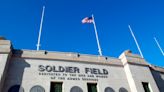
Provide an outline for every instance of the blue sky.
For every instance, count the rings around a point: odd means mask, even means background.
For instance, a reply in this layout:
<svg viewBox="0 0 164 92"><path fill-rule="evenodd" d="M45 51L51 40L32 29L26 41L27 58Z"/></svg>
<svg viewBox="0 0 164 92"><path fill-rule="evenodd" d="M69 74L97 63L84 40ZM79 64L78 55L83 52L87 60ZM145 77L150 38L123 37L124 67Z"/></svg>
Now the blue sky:
<svg viewBox="0 0 164 92"><path fill-rule="evenodd" d="M164 0L0 0L0 35L3 36L12 41L13 45L15 49L29 49L36 50L37 39L38 35L39 28L42 9L43 5L46 7L41 40L41 50L55 51L68 52L75 52L79 53L88 54L98 55L98 51L95 36L94 29L92 24L82 24L81 21L84 17L91 16L91 14L94 14L98 32L100 42L102 50L104 56L118 57L122 52L128 49L132 50L134 53L139 54L135 43L130 33L128 28L128 24L130 24L137 39L142 51L145 58L149 63L160 66L164 66L164 57L162 55L153 38L155 35L158 40L162 48L164 48Z"/></svg>

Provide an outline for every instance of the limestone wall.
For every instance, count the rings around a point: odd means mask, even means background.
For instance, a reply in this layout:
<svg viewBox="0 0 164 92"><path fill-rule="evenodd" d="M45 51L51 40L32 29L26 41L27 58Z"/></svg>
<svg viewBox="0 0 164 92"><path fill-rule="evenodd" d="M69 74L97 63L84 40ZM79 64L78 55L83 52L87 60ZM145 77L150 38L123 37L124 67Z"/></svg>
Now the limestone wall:
<svg viewBox="0 0 164 92"><path fill-rule="evenodd" d="M74 86L78 86L84 91L82 92L87 92L87 83L97 83L98 92L104 92L105 88L110 87L116 92L117 92L121 89L120 88L124 89L123 88L128 92L130 92L129 87L126 76L124 71L123 66L111 65L109 64L105 65L100 63L100 64L89 62L76 62L72 61L54 60L32 59L29 59L16 57L17 58L12 58L12 59L9 71L8 72L8 76L6 80L5 88L4 92L7 92L11 86L18 84L20 84L23 88L25 92L30 92L30 90L33 86L38 85L42 86L45 90L45 92L50 92L50 83L53 82L62 82L63 84L63 92L70 92L70 89ZM79 72L73 73L69 73L72 71L62 72L57 72L59 66L66 67L75 67L79 68ZM45 70L47 65L48 66L50 66L46 68L48 69L43 71L38 71L40 70L39 65L45 66L44 67ZM94 69L95 72L91 73L91 71L88 71L86 74L86 68L93 69ZM104 73L103 70L104 69L108 71L108 73ZM54 66L57 69L55 70L54 71Z"/></svg>

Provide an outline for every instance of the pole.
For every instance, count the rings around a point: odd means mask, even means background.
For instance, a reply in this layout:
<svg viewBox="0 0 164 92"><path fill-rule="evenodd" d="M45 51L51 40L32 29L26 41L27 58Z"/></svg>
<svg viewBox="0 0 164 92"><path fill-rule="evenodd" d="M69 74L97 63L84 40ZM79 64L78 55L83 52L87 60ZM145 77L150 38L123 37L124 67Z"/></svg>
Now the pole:
<svg viewBox="0 0 164 92"><path fill-rule="evenodd" d="M36 47L37 45L37 50L39 50L40 44L41 35L42 31L43 20L44 16L45 6L43 6L42 14L41 19L39 32L38 41Z"/></svg>
<svg viewBox="0 0 164 92"><path fill-rule="evenodd" d="M133 36L134 40L136 44L140 54L142 58L144 58L141 50L135 36L129 24L128 26L130 31L132 36Z"/></svg>
<svg viewBox="0 0 164 92"><path fill-rule="evenodd" d="M100 56L102 56L102 52L99 41L97 30L95 21L93 13L92 16L93 22L95 34L98 47L98 51Z"/></svg>
<svg viewBox="0 0 164 92"><path fill-rule="evenodd" d="M155 36L154 39L156 43L162 54L164 57L164 53L157 39L156 38Z"/></svg>

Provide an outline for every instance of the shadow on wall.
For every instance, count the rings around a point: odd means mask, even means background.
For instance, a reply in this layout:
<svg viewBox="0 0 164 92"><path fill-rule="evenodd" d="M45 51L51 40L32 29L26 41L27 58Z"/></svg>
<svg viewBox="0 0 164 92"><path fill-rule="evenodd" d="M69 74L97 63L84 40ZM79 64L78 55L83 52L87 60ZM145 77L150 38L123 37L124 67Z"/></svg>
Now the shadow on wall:
<svg viewBox="0 0 164 92"><path fill-rule="evenodd" d="M8 91L9 92L24 92L24 89L19 85L15 85L11 87Z"/></svg>
<svg viewBox="0 0 164 92"><path fill-rule="evenodd" d="M164 73L159 72L154 70L151 70L153 76L158 87L160 91L160 92L164 92ZM162 76L163 76L163 77L162 78Z"/></svg>
<svg viewBox="0 0 164 92"><path fill-rule="evenodd" d="M6 83L5 87L10 87L8 88L7 88L7 92L24 92L24 89L21 87L23 75L24 75L25 68L29 68L30 66L31 65L27 63L24 59L20 58L12 58L10 62L10 66L8 67L10 67L8 71L8 75L6 76L8 76L6 80L7 85Z"/></svg>

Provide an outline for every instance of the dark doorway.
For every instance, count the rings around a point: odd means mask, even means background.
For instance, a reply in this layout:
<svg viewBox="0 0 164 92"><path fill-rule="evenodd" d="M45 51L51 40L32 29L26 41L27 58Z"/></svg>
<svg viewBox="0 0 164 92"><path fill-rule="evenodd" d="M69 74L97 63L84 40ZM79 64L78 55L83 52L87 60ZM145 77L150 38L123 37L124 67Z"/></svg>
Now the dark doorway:
<svg viewBox="0 0 164 92"><path fill-rule="evenodd" d="M58 82L51 82L51 85L50 92L62 92L62 83Z"/></svg>
<svg viewBox="0 0 164 92"><path fill-rule="evenodd" d="M88 84L87 82L88 92L97 92L97 84L89 83Z"/></svg>
<svg viewBox="0 0 164 92"><path fill-rule="evenodd" d="M145 91L146 92L150 92L149 85L147 82L142 82L143 87Z"/></svg>

